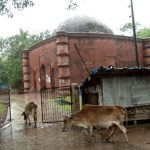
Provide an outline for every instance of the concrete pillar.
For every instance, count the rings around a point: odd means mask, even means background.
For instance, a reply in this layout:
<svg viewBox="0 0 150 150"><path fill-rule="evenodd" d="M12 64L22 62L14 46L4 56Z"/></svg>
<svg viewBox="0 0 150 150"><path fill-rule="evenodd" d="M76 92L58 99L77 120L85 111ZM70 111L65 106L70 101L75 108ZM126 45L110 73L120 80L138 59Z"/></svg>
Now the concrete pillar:
<svg viewBox="0 0 150 150"><path fill-rule="evenodd" d="M71 88L72 102L72 111L73 113L79 111L80 110L80 106L79 93L78 84L76 83L72 83Z"/></svg>
<svg viewBox="0 0 150 150"><path fill-rule="evenodd" d="M57 32L57 38L56 42L57 52L57 57L58 65L57 63L58 69L58 76L59 84L60 88L62 86L70 86L71 83L70 78L70 66L69 57L68 42L68 37L66 33L64 32Z"/></svg>
<svg viewBox="0 0 150 150"><path fill-rule="evenodd" d="M23 68L23 76L24 90L29 90L30 88L29 72L29 51L27 50L23 50L22 54Z"/></svg>

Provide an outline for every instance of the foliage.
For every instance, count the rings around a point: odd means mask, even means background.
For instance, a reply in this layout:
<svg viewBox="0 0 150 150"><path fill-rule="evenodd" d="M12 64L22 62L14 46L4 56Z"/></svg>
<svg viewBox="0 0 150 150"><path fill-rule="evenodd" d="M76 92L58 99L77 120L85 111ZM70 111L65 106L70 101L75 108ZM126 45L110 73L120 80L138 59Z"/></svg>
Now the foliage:
<svg viewBox="0 0 150 150"><path fill-rule="evenodd" d="M133 31L133 28L132 23L127 23L123 25L124 26L120 28L120 31L124 32L128 32L130 35ZM138 32L138 29L140 25L139 23L135 23L135 27Z"/></svg>
<svg viewBox="0 0 150 150"><path fill-rule="evenodd" d="M139 38L143 38L150 37L150 28L146 28L145 26L145 28L141 28L139 23L136 23L135 26L138 39ZM125 32L127 32L131 34L133 31L132 23L125 23L127 24L123 25L124 26L120 28L120 31Z"/></svg>
<svg viewBox="0 0 150 150"><path fill-rule="evenodd" d="M6 67L4 62L1 58L0 61L0 83L8 83L7 73L6 73L5 69Z"/></svg>
<svg viewBox="0 0 150 150"><path fill-rule="evenodd" d="M125 32L127 31L131 33L132 31L132 23L127 23L123 25L124 26L120 28L120 31Z"/></svg>
<svg viewBox="0 0 150 150"><path fill-rule="evenodd" d="M12 9L13 11L13 9L20 10L24 9L25 8L33 6L34 4L32 0L0 0L0 15L7 15L9 17L13 17Z"/></svg>
<svg viewBox="0 0 150 150"><path fill-rule="evenodd" d="M140 29L137 33L137 37L143 38L150 37L150 28L142 28L144 29Z"/></svg>
<svg viewBox="0 0 150 150"><path fill-rule="evenodd" d="M6 108L4 104L0 103L0 118L3 114L4 116L5 111L6 113Z"/></svg>
<svg viewBox="0 0 150 150"><path fill-rule="evenodd" d="M69 0L69 3L67 9L70 10L76 9L78 6L78 4L73 0Z"/></svg>
<svg viewBox="0 0 150 150"><path fill-rule="evenodd" d="M16 88L18 89L22 87L23 76L22 67L22 50L27 49L36 43L50 36L50 32L48 31L43 32L39 34L30 35L27 31L20 30L20 33L11 37L4 39L0 38L0 43L1 57L1 61L0 65L4 67L2 69L1 67L1 72L4 72L0 75L4 78L5 76L5 81L3 79L3 83L4 82L8 81L6 82L10 84L12 88Z"/></svg>

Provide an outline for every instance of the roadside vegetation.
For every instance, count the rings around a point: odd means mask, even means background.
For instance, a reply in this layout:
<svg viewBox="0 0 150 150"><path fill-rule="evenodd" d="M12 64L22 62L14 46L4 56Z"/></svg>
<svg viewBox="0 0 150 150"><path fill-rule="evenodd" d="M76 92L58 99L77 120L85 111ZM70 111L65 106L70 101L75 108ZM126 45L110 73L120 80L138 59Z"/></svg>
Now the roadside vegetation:
<svg viewBox="0 0 150 150"><path fill-rule="evenodd" d="M20 29L20 33L10 37L3 39L5 38L0 37L0 77L0 83L7 83L14 89L22 89L23 76L22 67L22 52L24 49L28 49L35 44L49 37L50 37L50 32L47 30L38 34L31 34L27 31L24 31Z"/></svg>
<svg viewBox="0 0 150 150"><path fill-rule="evenodd" d="M7 105L4 104L0 102L0 128L3 123L4 123L7 116Z"/></svg>
<svg viewBox="0 0 150 150"><path fill-rule="evenodd" d="M0 103L0 117L2 117L6 112L6 108L4 104Z"/></svg>

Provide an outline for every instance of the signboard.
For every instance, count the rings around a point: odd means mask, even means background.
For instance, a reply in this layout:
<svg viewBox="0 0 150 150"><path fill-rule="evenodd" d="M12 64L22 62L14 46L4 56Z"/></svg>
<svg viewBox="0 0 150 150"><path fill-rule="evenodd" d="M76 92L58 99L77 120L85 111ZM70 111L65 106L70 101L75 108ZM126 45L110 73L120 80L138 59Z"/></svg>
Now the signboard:
<svg viewBox="0 0 150 150"><path fill-rule="evenodd" d="M0 83L0 89L9 89L9 85L5 83Z"/></svg>

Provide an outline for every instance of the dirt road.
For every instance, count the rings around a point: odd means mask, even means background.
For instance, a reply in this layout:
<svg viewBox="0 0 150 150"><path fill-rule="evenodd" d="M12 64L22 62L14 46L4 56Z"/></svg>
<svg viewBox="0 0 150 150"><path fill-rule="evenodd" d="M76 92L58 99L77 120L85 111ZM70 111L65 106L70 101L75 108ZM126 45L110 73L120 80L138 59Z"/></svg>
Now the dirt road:
<svg viewBox="0 0 150 150"><path fill-rule="evenodd" d="M150 126L148 123L147 125L129 126L128 128L129 144L126 143L123 134L118 129L115 134L112 138L113 143L104 143L101 141L101 137L98 131L94 129L95 138L94 136L91 143L87 143L87 137L84 132L81 128L73 128L66 132L61 131L63 124L61 123L49 124L45 124L41 123L40 110L38 113L39 116L38 121L38 127L36 128L25 126L23 118L20 115L25 105L25 103L34 99L40 106L40 97L37 95L29 95L23 96L11 95L12 113L12 119L13 117L12 123L8 126L1 129L0 134L0 150L56 150L140 150L144 149L146 150L150 150ZM24 100L27 98L28 96L28 100Z"/></svg>

